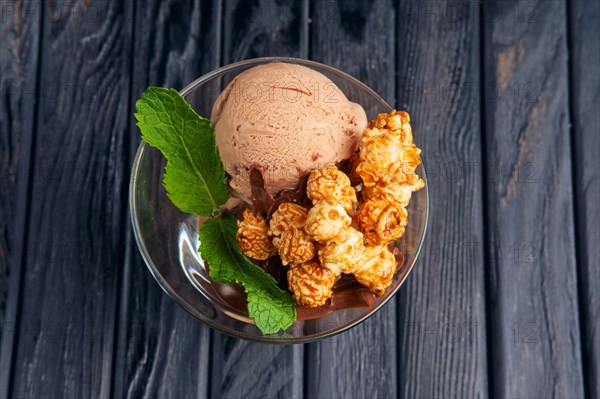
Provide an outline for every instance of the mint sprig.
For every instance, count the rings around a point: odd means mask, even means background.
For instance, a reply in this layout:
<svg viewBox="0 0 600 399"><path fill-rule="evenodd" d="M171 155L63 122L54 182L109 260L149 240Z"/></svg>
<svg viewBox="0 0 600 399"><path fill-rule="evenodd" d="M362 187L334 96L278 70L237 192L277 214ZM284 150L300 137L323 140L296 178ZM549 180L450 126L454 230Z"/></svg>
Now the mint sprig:
<svg viewBox="0 0 600 399"><path fill-rule="evenodd" d="M205 216L209 216L228 200L229 188L226 182L226 175L219 158L214 139L214 131L209 120L199 116L176 90L150 86L136 103L136 118L144 140L150 145L158 149L168 160L163 182L169 198L177 208L184 212Z"/></svg>
<svg viewBox="0 0 600 399"><path fill-rule="evenodd" d="M136 118L144 140L150 145L158 149L168 161L163 182L170 200L182 212L205 216L218 215L205 221L201 226L199 234L201 256L209 265L210 277L221 284L236 283L242 285L247 293L249 315L264 334L272 334L289 327L296 318L296 307L290 294L280 289L274 279L253 263L240 250L236 242L237 222L233 215L221 216L218 208L225 203L229 196L229 188L224 170L219 158L214 137L214 129L209 120L198 115L176 90L150 86L136 103Z"/></svg>
<svg viewBox="0 0 600 399"><path fill-rule="evenodd" d="M296 309L295 304L289 293L280 289L275 280L247 258L239 249L236 242L237 222L233 215L205 220L199 233L201 257L210 265L210 277L216 282L225 284L230 283L242 284L247 294L249 315L253 318L258 328L265 334L272 334L289 327L296 318Z"/></svg>

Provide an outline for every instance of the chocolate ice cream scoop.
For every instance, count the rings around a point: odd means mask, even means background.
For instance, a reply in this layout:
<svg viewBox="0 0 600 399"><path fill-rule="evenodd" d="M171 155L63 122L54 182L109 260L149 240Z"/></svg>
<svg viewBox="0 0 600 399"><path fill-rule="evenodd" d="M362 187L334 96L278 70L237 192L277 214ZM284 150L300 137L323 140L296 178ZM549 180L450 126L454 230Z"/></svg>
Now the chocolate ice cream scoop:
<svg viewBox="0 0 600 399"><path fill-rule="evenodd" d="M249 203L251 199L249 171L253 165L263 169L267 190L272 196L283 190L296 188L302 176L311 170L336 163L351 157L355 151L367 122L365 111L360 105L349 101L339 88L329 79L320 73L306 67L284 63L271 63L252 68L238 75L219 96L213 107L211 119L215 127L216 141L220 157L226 171L231 177L231 186L238 197Z"/></svg>

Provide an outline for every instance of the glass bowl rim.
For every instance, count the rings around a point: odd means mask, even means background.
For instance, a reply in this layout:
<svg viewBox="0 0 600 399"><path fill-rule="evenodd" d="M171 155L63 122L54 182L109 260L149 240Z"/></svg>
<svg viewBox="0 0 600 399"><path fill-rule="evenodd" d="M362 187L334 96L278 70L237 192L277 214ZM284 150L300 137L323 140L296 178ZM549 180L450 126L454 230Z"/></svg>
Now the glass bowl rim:
<svg viewBox="0 0 600 399"><path fill-rule="evenodd" d="M165 280L152 260L149 252L142 238L141 227L137 218L137 185L139 170L142 158L149 145L142 140L135 155L130 178L129 191L129 210L136 243L143 259L150 272L165 293L190 314L210 327L234 337L252 341L274 344L301 344L333 336L348 330L371 317L393 298L413 270L421 252L428 229L429 209L429 188L424 163L421 162L423 176L421 176L425 183L425 214L423 232L419 242L410 268L394 290L383 301L363 315L332 330L308 335L296 338L277 338L272 335L256 336L221 324L206 316L178 294L174 288ZM332 72L360 86L384 104L391 110L392 108L380 95L364 83L345 72L325 64L305 59L289 57L258 57L239 61L222 66L207 73L196 79L178 92L184 97L198 86L215 77L242 66L276 62L292 63L297 65L312 66Z"/></svg>

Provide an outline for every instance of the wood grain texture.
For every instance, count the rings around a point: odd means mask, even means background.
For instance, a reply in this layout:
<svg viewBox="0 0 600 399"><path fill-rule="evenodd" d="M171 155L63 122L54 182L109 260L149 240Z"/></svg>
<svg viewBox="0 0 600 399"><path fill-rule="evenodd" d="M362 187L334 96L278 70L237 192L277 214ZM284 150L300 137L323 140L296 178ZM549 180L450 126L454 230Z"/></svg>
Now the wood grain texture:
<svg viewBox="0 0 600 399"><path fill-rule="evenodd" d="M15 338L18 333L17 324L17 312L24 246L30 175L30 159L33 135L36 99L40 27L40 8L29 10L21 3L13 1L1 2L2 7L0 17L0 149L0 398L8 397L11 366Z"/></svg>
<svg viewBox="0 0 600 399"><path fill-rule="evenodd" d="M211 393L214 398L303 397L303 346L276 346L239 340L215 331L213 335L211 366ZM272 0L260 1L225 1L224 13L223 64L249 58L271 56L307 57L307 1L276 1Z"/></svg>
<svg viewBox="0 0 600 399"><path fill-rule="evenodd" d="M254 343L234 338L218 332L214 332L212 344L211 371L211 398L299 398L303 397L303 347L299 345L272 345L261 343Z"/></svg>
<svg viewBox="0 0 600 399"><path fill-rule="evenodd" d="M589 398L600 398L600 245L600 206L600 125L600 40L600 1L573 1L569 3L570 9L569 27L570 31L571 106L573 150L572 155L574 183L578 270L579 303L581 320L582 348L586 393Z"/></svg>
<svg viewBox="0 0 600 399"><path fill-rule="evenodd" d="M394 101L395 82L394 75L394 61L395 6L390 0L362 1L336 1L326 0L311 2L311 58L339 69L352 75L362 81L384 97L391 105ZM312 398L353 397L360 398L394 397L398 395L396 347L396 304L392 300L374 315L364 322L348 331L328 339L307 345L306 368L306 396Z"/></svg>
<svg viewBox="0 0 600 399"><path fill-rule="evenodd" d="M149 272L140 255L128 220L127 227L127 255L125 263L119 324L113 397L154 397L187 398L204 397L208 396L209 376L210 332L209 328L184 310L165 294ZM197 0L159 1L136 2L134 34L131 96L128 117L130 137L129 141L128 168L132 164L134 155L140 142L140 133L133 119L134 102L149 85L173 87L179 90L198 77L218 66L221 23L221 5L219 1L206 2Z"/></svg>
<svg viewBox="0 0 600 399"><path fill-rule="evenodd" d="M363 0L167 0L135 1L99 0L52 2L0 0L0 397L170 397L174 398L343 397L469 398L474 397L600 397L599 209L600 193L600 76L600 3L595 0L537 0L486 2ZM422 148L429 179L431 205L428 235L420 260L396 298L369 320L345 333L310 345L272 346L239 340L209 329L169 299L149 273L134 242L127 207L129 172L140 136L132 117L134 101L149 84L180 88L202 74L230 61L269 55L308 57L351 73L411 115L416 143Z"/></svg>
<svg viewBox="0 0 600 399"><path fill-rule="evenodd" d="M564 1L516 2L512 12L499 13L484 2L484 28L485 114L486 150L489 165L501 165L488 168L488 213L490 240L493 246L490 250L490 316L497 324L493 328L490 358L495 397L545 397L580 398L584 395L582 373L575 256L571 160L569 133L566 9Z"/></svg>
<svg viewBox="0 0 600 399"><path fill-rule="evenodd" d="M308 49L307 24L308 0L226 0L224 6L223 64L244 59L271 56L282 56L306 58Z"/></svg>
<svg viewBox="0 0 600 399"><path fill-rule="evenodd" d="M396 49L398 63L397 72L398 106L410 112L415 141L421 149L428 179L430 198L429 224L422 256L400 293L398 313L399 367L399 395L408 398L479 398L488 396L486 341L483 331L485 324L485 266L483 250L484 235L482 193L479 72L479 16L477 2L434 1L427 3L399 3Z"/></svg>
<svg viewBox="0 0 600 399"><path fill-rule="evenodd" d="M39 99L33 155L34 173L31 184L31 205L28 211L29 217L19 315L19 333L16 340L11 397L108 397L110 393L118 267L123 257L122 230L126 200L123 146L127 121L127 107L115 99L127 98L129 85L128 73L130 46L126 20L131 17L131 8L118 1L55 4L27 3L27 7L40 7L42 29L40 64Z"/></svg>

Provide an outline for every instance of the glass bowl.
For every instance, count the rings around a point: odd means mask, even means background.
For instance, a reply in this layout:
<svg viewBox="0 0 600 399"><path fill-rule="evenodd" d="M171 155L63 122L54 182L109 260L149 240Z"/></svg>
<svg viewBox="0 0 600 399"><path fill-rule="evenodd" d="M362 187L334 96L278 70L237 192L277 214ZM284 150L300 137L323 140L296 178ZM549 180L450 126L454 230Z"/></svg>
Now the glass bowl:
<svg viewBox="0 0 600 399"><path fill-rule="evenodd" d="M257 341L273 343L300 343L330 336L353 327L372 315L394 296L414 266L422 246L426 230L428 214L428 188L423 164L417 168L417 173L425 182L425 188L414 193L409 206L409 222L404 236L394 243L404 255L405 259L392 284L369 308L340 310L312 320L298 320L288 329L277 334L263 335L247 315L224 302L215 292L204 264L197 251L198 246L198 216L180 212L168 199L162 181L166 161L159 151L142 142L135 157L130 184L130 208L135 237L142 256L152 274L166 293L190 313L210 326L236 337ZM369 119L375 118L378 113L388 112L391 108L378 94L356 79L334 68L318 63L301 59L273 57L246 60L225 66L200 77L181 91L182 95L200 115L209 116L214 102L224 87L238 74L257 65L274 62L293 63L311 68L330 78L350 100L363 106ZM418 145L419 134L417 130L416 141Z"/></svg>

